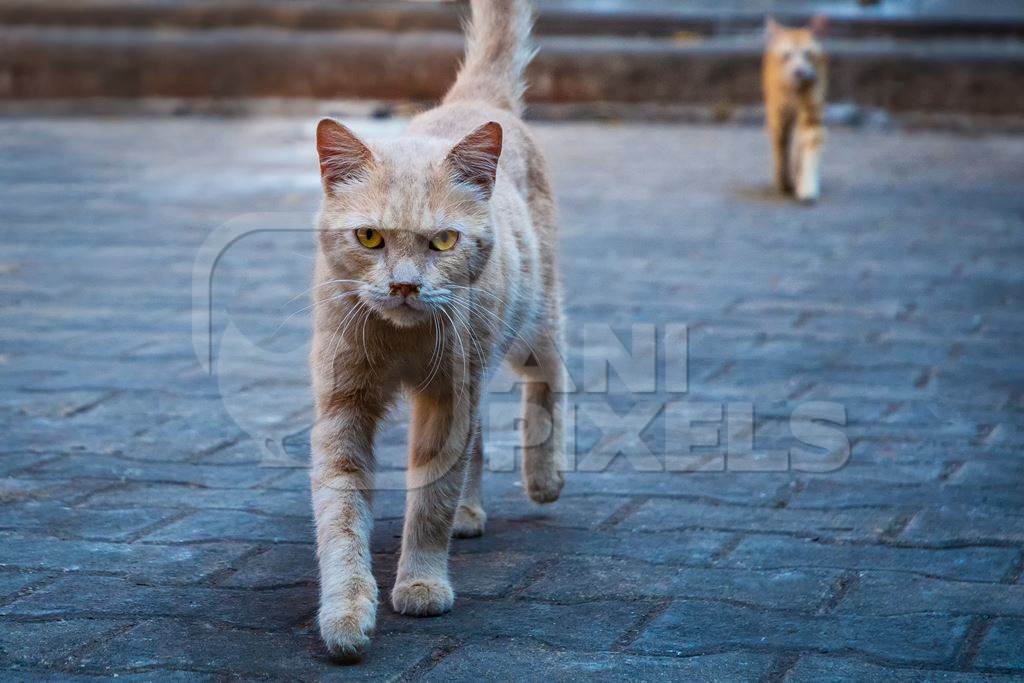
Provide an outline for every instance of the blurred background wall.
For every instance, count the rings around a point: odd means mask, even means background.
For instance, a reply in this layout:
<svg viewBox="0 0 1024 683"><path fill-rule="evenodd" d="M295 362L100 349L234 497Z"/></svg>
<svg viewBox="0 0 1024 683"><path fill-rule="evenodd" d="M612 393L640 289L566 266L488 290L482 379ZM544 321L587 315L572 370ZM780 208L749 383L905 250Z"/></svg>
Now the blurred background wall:
<svg viewBox="0 0 1024 683"><path fill-rule="evenodd" d="M1024 1L1005 0L538 0L537 40L541 50L532 67L530 96L534 113L585 117L626 115L675 119L692 115L726 119L754 116L760 99L759 66L764 16L771 13L784 23L802 23L818 12L829 17L833 115L855 121L876 112L949 121L961 116L1015 117L1024 112ZM49 104L81 109L108 98L173 98L192 103L259 98L298 100L371 99L389 103L427 101L438 97L450 82L463 48L458 22L466 10L464 2L331 0L0 0L0 98L8 108Z"/></svg>

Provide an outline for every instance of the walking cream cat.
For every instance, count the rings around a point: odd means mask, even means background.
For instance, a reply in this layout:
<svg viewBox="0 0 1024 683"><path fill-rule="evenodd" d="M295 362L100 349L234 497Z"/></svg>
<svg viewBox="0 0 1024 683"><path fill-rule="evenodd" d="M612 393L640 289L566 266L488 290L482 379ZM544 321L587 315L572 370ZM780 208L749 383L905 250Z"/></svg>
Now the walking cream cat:
<svg viewBox="0 0 1024 683"><path fill-rule="evenodd" d="M798 200L809 203L816 201L820 193L820 159L824 136L822 121L827 85L827 62L820 41L825 32L825 19L819 16L814 18L808 28L786 28L770 18L766 22L767 43L763 60L763 86L765 102L766 124L772 147L776 183L781 192L794 195Z"/></svg>
<svg viewBox="0 0 1024 683"><path fill-rule="evenodd" d="M357 659L369 641L377 615L378 589L371 571L370 538L375 430L395 398L404 390L411 404L405 519L396 579L390 598L394 610L407 615L436 615L452 609L454 596L447 568L450 537L481 535L486 521L481 492L483 457L479 403L487 371L504 356L530 359L515 366L523 380L523 480L528 495L539 504L556 501L563 485L563 409L565 378L561 360L562 312L556 253L556 213L545 162L532 135L521 119L524 70L532 54L527 44L532 15L527 0L473 0L466 58L456 81L440 106L414 118L401 138L383 141L362 140L336 121L321 120L316 135L324 196L320 215L314 289L314 335L311 362L317 417L313 433L311 482L320 574L319 630L328 649L340 659Z"/></svg>

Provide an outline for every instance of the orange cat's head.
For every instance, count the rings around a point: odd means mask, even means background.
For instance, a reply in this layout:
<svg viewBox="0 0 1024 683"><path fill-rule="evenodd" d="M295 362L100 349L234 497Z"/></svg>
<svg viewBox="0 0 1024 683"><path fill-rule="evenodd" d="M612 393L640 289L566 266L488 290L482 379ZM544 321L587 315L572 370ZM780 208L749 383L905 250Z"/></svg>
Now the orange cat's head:
<svg viewBox="0 0 1024 683"><path fill-rule="evenodd" d="M809 26L804 28L789 28L780 24L769 16L766 21L766 33L767 41L765 57L769 64L778 74L781 84L795 90L809 90L824 76L825 54L820 42L826 32L826 19L820 15L813 18Z"/></svg>
<svg viewBox="0 0 1024 683"><path fill-rule="evenodd" d="M352 301L370 309L400 328L430 321L451 300L459 297L479 277L490 255L495 239L489 220L489 204L502 145L502 127L495 122L485 124L454 145L430 138L398 139L368 146L343 125L326 118L318 126L317 143L325 196L320 218L320 250L328 275L356 298Z"/></svg>

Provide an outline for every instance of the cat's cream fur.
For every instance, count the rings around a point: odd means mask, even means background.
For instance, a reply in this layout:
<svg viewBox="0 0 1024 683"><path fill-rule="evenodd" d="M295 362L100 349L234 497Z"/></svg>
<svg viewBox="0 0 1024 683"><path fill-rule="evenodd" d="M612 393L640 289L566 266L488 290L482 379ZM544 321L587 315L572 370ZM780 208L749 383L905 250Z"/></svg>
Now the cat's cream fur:
<svg viewBox="0 0 1024 683"><path fill-rule="evenodd" d="M375 430L399 392L405 389L411 403L406 510L401 552L391 603L396 611L410 615L435 615L451 609L454 598L447 567L450 535L479 536L486 521L481 492L483 459L479 404L487 370L504 356L530 360L516 365L524 380L523 479L530 498L543 504L557 499L563 484L563 407L565 384L561 359L562 320L560 286L556 260L556 212L544 159L522 119L523 72L531 55L527 43L531 17L527 0L473 0L466 58L458 78L440 106L413 119L403 137L381 142L363 141L335 121L322 120L316 133L324 191L314 283L315 325L311 361L317 416L312 438L312 488L321 582L320 631L327 648L339 658L356 658L366 646L374 626L378 600L369 547ZM432 251L429 241L445 230L457 230L460 239L450 251ZM384 246L368 249L356 236L359 228L378 230Z"/></svg>
<svg viewBox="0 0 1024 683"><path fill-rule="evenodd" d="M763 87L765 102L766 125L772 146L776 184L782 192L794 194L798 200L808 203L816 201L820 193L820 158L824 140L823 115L827 85L827 59L820 42L825 32L825 18L814 17L809 28L786 28L770 18L766 21L767 42L763 60Z"/></svg>

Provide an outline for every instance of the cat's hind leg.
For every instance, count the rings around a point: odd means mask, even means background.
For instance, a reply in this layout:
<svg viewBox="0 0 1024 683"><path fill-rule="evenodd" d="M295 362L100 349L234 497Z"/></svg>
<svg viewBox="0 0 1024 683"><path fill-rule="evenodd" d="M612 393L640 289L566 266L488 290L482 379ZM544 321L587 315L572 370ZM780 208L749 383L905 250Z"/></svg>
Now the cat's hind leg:
<svg viewBox="0 0 1024 683"><path fill-rule="evenodd" d="M482 484L482 478L484 465L482 433L478 418L473 439L470 447L466 478L461 499L455 514L455 519L453 529L453 536L457 538L470 538L477 537L483 534L487 517L483 507Z"/></svg>
<svg viewBox="0 0 1024 683"><path fill-rule="evenodd" d="M564 423L566 396L566 375L562 352L562 321L559 313L550 313L546 331L536 336L536 340L531 346L532 362L516 369L524 379L522 420L523 482L530 499L538 503L551 503L558 499L564 484L565 458Z"/></svg>

